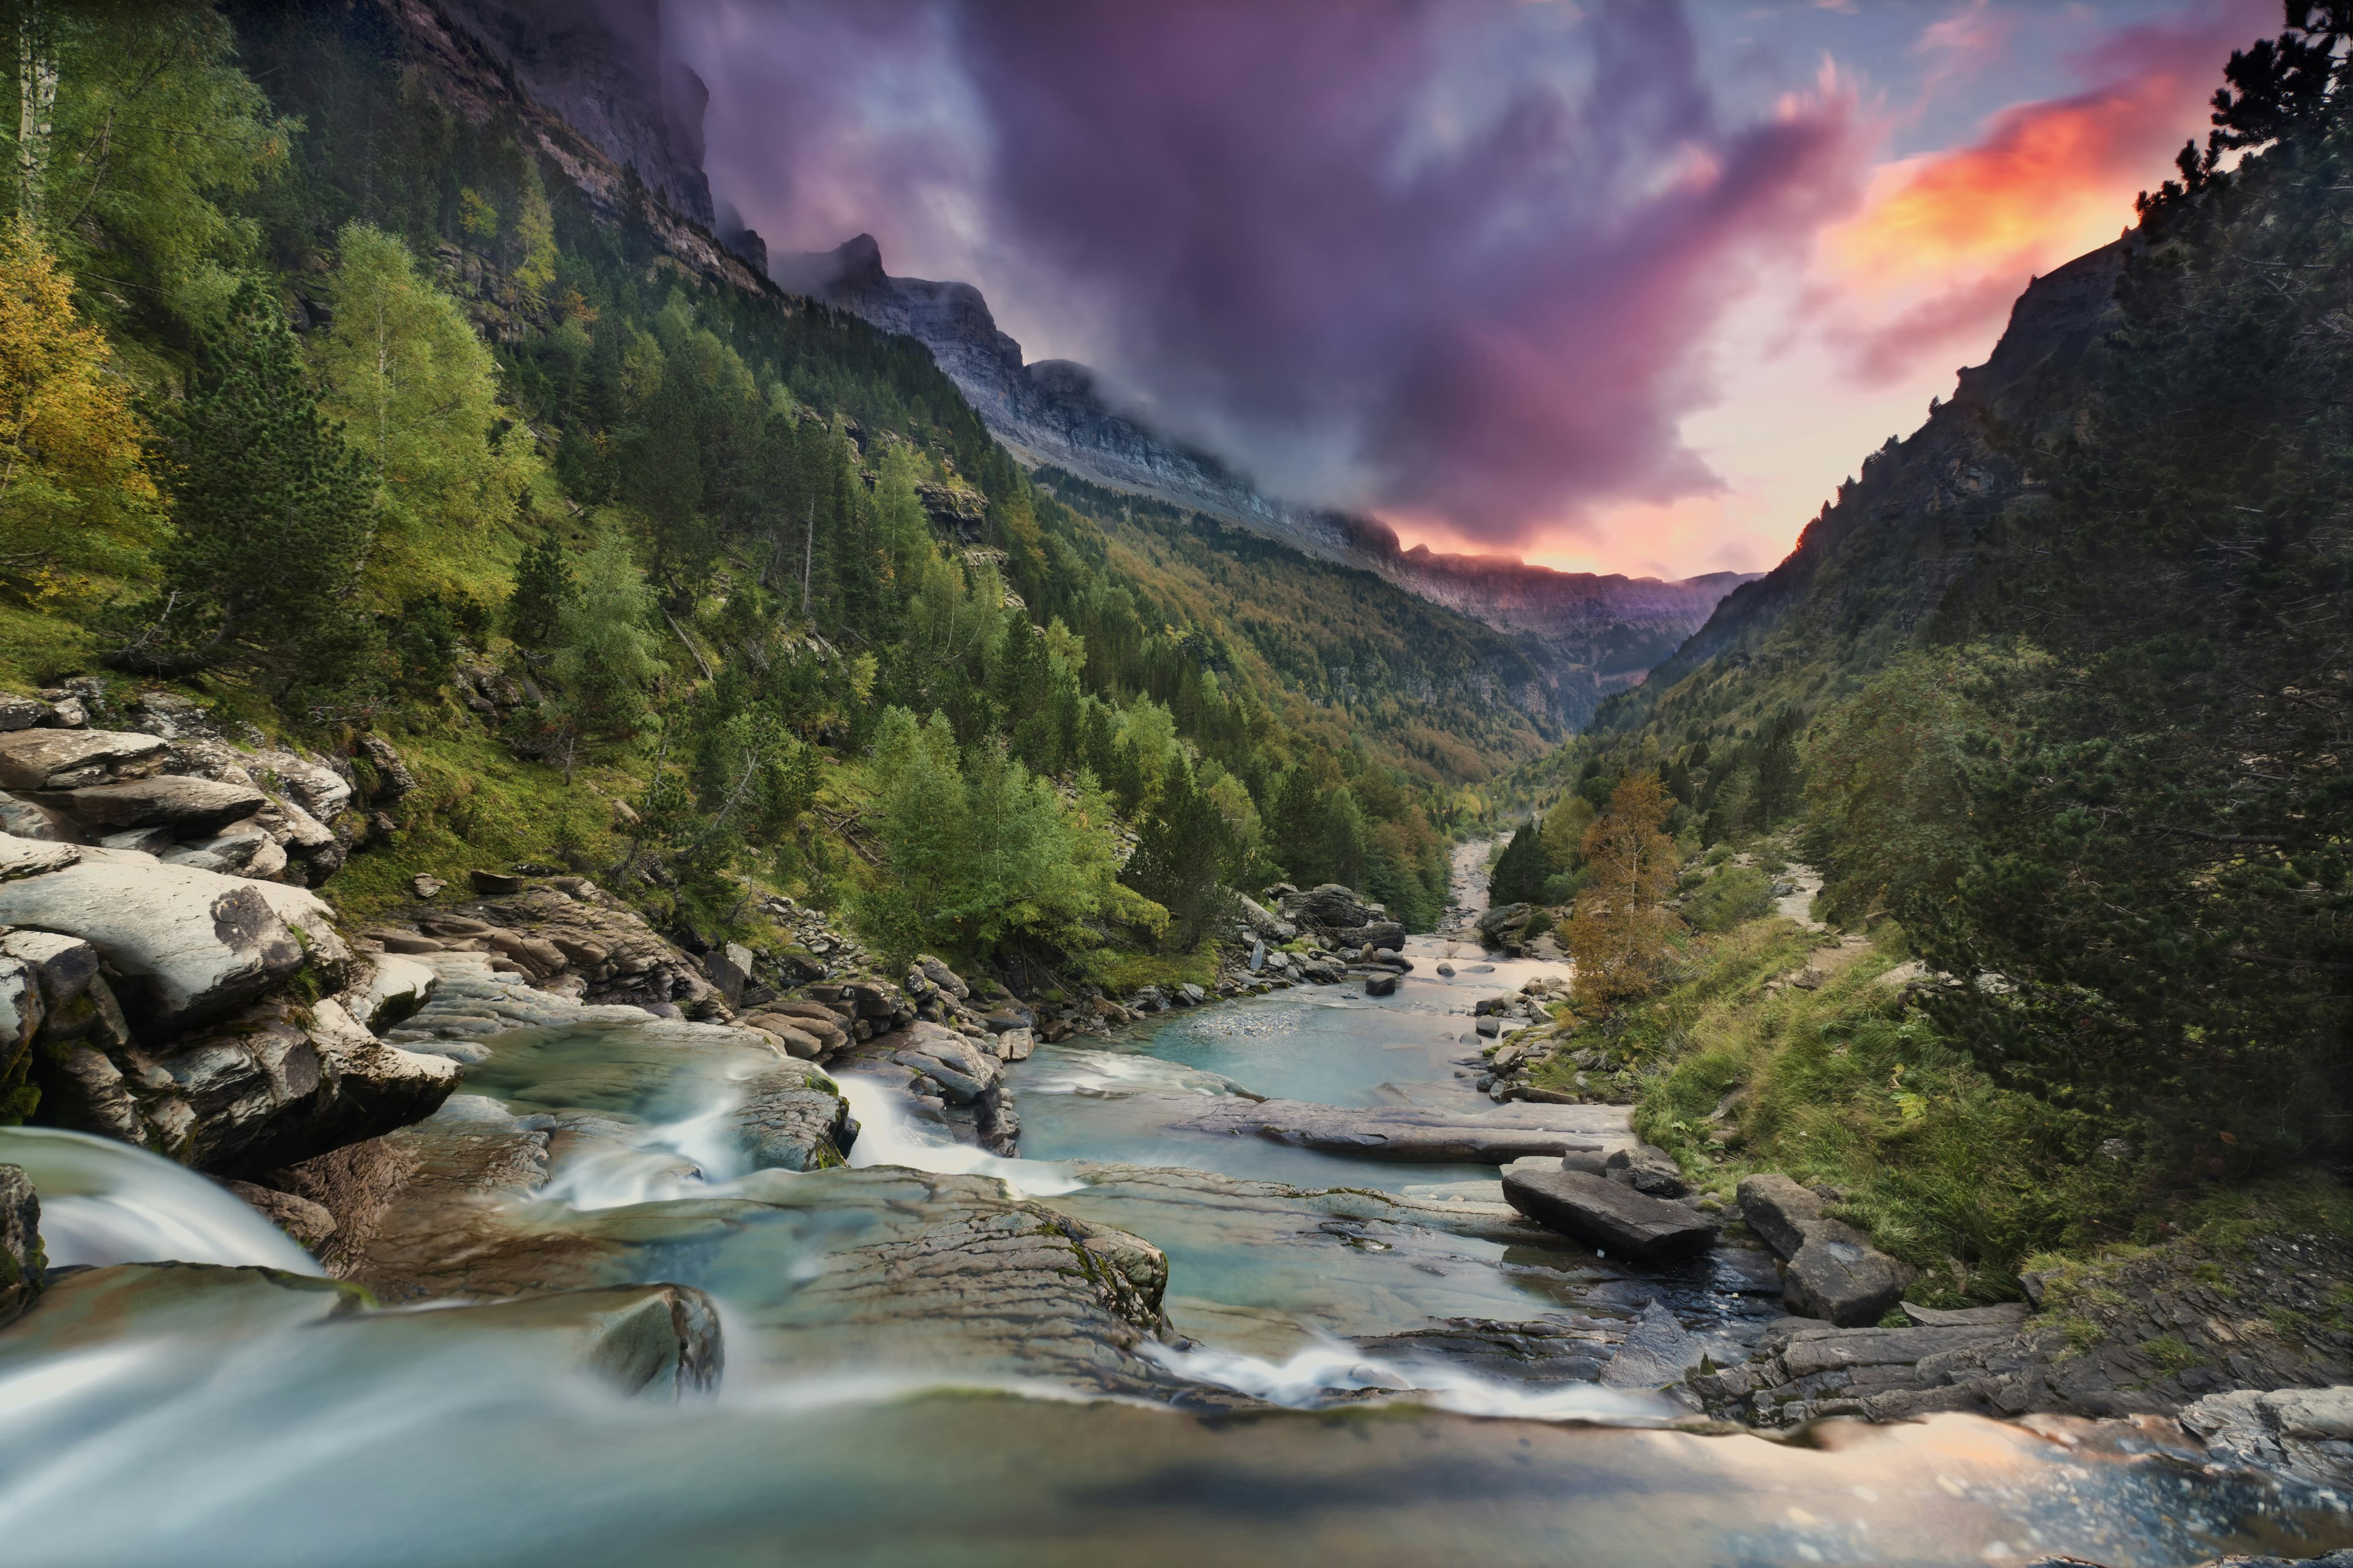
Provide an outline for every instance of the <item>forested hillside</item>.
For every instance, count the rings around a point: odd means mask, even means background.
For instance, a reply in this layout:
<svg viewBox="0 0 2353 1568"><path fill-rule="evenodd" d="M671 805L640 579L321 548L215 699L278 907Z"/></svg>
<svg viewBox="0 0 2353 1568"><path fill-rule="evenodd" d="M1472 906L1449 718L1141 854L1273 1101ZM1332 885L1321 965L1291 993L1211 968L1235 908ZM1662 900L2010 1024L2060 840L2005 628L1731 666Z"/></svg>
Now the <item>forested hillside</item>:
<svg viewBox="0 0 2353 1568"><path fill-rule="evenodd" d="M1198 942L1232 886L1343 879L1425 925L1445 900L1444 826L1466 785L1552 742L1501 638L1375 581L1263 545L1182 539L1099 493L1034 487L916 343L779 291L525 94L462 32L419 6L148 2L40 7L33 95L55 84L47 127L17 145L0 317L12 382L9 483L0 493L0 677L21 689L83 679L95 705L163 684L239 723L338 756L369 734L393 742L418 784L365 832L335 887L347 914L398 900L416 874L551 860L589 870L696 943L747 928L764 887L839 910L894 955L923 947L975 962L1019 953L1080 978L1124 954Z"/></svg>
<svg viewBox="0 0 2353 1568"><path fill-rule="evenodd" d="M1999 349L1914 436L1871 457L1777 572L1736 592L1674 660L1603 709L1594 732L1514 779L1514 797L1552 818L1516 842L1498 878L1577 899L1589 850L1555 825L1609 807L1628 781L1653 778L1690 866L1643 985L1593 1004L1658 1135L1710 1160L1760 1160L1835 1183L1912 1258L1996 1292L2035 1248L2167 1230L2209 1194L2340 1163L2345 1152L2353 921L2346 827L2353 819L2353 432L2345 393L2353 129L2339 10L2290 7L2307 23L2232 58L2208 146L2193 146L2124 239L2034 283ZM1888 986L1844 992L1789 967L1821 942L1763 915L1769 884L1807 865L1827 879L1812 912L1869 942Z"/></svg>

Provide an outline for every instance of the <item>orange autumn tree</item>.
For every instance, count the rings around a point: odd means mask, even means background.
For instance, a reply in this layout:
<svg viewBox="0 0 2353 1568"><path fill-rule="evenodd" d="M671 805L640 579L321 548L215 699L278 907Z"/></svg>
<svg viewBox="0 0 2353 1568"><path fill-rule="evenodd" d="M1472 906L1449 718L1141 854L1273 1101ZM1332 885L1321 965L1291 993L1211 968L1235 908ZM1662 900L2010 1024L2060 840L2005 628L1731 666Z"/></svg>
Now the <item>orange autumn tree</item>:
<svg viewBox="0 0 2353 1568"><path fill-rule="evenodd" d="M1662 957L1672 917L1660 905L1675 883L1680 855L1674 841L1662 830L1673 804L1653 773L1629 775L1586 831L1581 845L1590 879L1563 932L1576 968L1573 994L1579 1002L1606 1003L1637 995L1650 988Z"/></svg>
<svg viewBox="0 0 2353 1568"><path fill-rule="evenodd" d="M113 369L105 335L79 318L71 300L72 284L37 238L19 224L0 224L0 576L37 598L59 592L77 571L121 574L135 569L158 521L158 493L143 464L143 427L133 410L131 389Z"/></svg>

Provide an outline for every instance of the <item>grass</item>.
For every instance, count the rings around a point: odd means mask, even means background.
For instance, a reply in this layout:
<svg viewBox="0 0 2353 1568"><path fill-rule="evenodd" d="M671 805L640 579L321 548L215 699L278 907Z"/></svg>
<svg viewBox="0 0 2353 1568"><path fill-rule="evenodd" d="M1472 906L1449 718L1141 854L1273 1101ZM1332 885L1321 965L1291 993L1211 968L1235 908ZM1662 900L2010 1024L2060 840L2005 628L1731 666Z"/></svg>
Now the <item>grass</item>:
<svg viewBox="0 0 2353 1568"><path fill-rule="evenodd" d="M1741 1174L1771 1170L1845 1193L1835 1211L1871 1231L1877 1245L1923 1271L1910 1299L1946 1306L2016 1297L2019 1268L2037 1251L2090 1247L2122 1235L2136 1194L2130 1165L2091 1157L2089 1124L1993 1083L1879 977L1905 956L1900 931L1885 926L1875 944L1810 991L1770 983L1803 967L1826 939L1769 913L1689 939L1672 964L1670 983L1653 997L1588 1020L1574 1042L1634 1086L1636 1131L1675 1155L1694 1184L1730 1201ZM1544 1069L1544 1079L1573 1080L1576 1070L1567 1052ZM1712 882L1743 874L1745 868L1723 867ZM1750 890L1732 883L1725 889L1746 903Z"/></svg>

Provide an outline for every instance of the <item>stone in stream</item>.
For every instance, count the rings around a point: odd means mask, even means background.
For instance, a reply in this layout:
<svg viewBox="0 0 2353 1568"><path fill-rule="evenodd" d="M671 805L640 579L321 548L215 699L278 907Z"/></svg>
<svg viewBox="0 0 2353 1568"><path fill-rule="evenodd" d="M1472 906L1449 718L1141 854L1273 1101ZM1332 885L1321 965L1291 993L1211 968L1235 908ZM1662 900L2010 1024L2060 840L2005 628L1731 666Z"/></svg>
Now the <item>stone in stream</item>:
<svg viewBox="0 0 2353 1568"><path fill-rule="evenodd" d="M1713 1220L1687 1205L1649 1196L1606 1178L1567 1170L1543 1171L1516 1166L1504 1173L1504 1196L1514 1206L1551 1227L1614 1256L1651 1262L1667 1260L1707 1249L1715 1240L1718 1228Z"/></svg>
<svg viewBox="0 0 2353 1568"><path fill-rule="evenodd" d="M2232 1463L2290 1477L2314 1486L2343 1491L2353 1488L2353 1386L2339 1385L2322 1389L2238 1390L2202 1397L2180 1411L2180 1423L2204 1441L2211 1457Z"/></svg>
<svg viewBox="0 0 2353 1568"><path fill-rule="evenodd" d="M46 1260L39 1232L40 1201L24 1170L14 1164L0 1164L0 1326L5 1326L31 1306L43 1289Z"/></svg>
<svg viewBox="0 0 2353 1568"><path fill-rule="evenodd" d="M360 1353L416 1359L470 1344L493 1346L502 1362L529 1358L558 1370L586 1370L628 1394L675 1394L715 1384L722 1361L719 1320L710 1300L698 1290L672 1284L639 1284L552 1293L522 1300L424 1312L369 1311L364 1293L351 1285L259 1268L177 1263L135 1263L74 1271L60 1278L36 1306L0 1334L0 1366L102 1345L150 1321L180 1337L328 1332Z"/></svg>
<svg viewBox="0 0 2353 1568"><path fill-rule="evenodd" d="M1392 1161L1503 1164L1528 1155L1558 1156L1576 1150L1600 1152L1631 1141L1627 1107L1511 1104L1485 1112L1440 1110L1416 1107L1336 1107L1300 1101L1271 1100L1256 1103L1223 1098L1205 1104L1191 1097L1166 1101L1174 1115L1167 1125L1183 1131L1256 1137L1311 1149Z"/></svg>
<svg viewBox="0 0 2353 1568"><path fill-rule="evenodd" d="M1366 976L1364 992L1367 997L1383 997L1395 994L1398 988L1398 977L1393 973L1377 973Z"/></svg>
<svg viewBox="0 0 2353 1568"><path fill-rule="evenodd" d="M832 1090L832 1086L797 1061L768 1069L744 1083L745 1099L733 1118L755 1167L808 1171L840 1164L852 1141L847 1102Z"/></svg>
<svg viewBox="0 0 2353 1568"><path fill-rule="evenodd" d="M1654 1300L1645 1306L1614 1357L1603 1370L1599 1380L1607 1388L1657 1387L1681 1383L1688 1371L1701 1363L1704 1350L1670 1310Z"/></svg>

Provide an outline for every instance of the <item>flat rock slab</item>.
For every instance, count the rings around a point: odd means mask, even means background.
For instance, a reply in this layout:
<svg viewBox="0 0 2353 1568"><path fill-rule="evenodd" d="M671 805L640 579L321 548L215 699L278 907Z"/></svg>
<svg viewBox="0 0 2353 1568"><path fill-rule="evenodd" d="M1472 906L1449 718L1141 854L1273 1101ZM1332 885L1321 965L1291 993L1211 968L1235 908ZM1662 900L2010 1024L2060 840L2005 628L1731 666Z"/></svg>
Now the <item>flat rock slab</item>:
<svg viewBox="0 0 2353 1568"><path fill-rule="evenodd" d="M1170 1100L1171 1127L1184 1131L1254 1137L1325 1152L1403 1162L1504 1164L1530 1156L1558 1157L1572 1151L1600 1152L1633 1142L1629 1109L1616 1106L1507 1104L1489 1112L1461 1112L1409 1107L1337 1107L1293 1100Z"/></svg>
<svg viewBox="0 0 2353 1568"><path fill-rule="evenodd" d="M1719 1228L1714 1220L1687 1205L1640 1194L1630 1186L1578 1172L1530 1170L1524 1166L1507 1172L1503 1184L1506 1199L1516 1208L1553 1228L1612 1255L1645 1261L1663 1261L1704 1250L1714 1244Z"/></svg>
<svg viewBox="0 0 2353 1568"><path fill-rule="evenodd" d="M255 814L269 803L259 789L192 776L164 775L35 795L37 803L63 811L91 827L109 831L161 826L190 837L213 832Z"/></svg>
<svg viewBox="0 0 2353 1568"><path fill-rule="evenodd" d="M111 770L128 764L153 765L166 747L159 737L135 732L32 729L0 734L0 787L14 789L41 789L53 778L64 779L88 769Z"/></svg>

